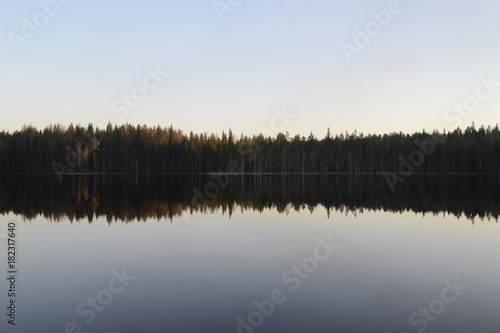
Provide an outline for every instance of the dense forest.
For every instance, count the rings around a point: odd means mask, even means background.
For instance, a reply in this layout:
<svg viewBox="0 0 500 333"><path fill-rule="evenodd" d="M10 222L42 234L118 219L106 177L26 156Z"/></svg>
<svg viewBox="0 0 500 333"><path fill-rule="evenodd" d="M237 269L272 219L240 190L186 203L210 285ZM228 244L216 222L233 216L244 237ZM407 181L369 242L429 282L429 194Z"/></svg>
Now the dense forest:
<svg viewBox="0 0 500 333"><path fill-rule="evenodd" d="M0 173L207 173L220 172L243 173L378 173L382 172L405 173L500 173L500 131L498 126L476 129L473 125L464 130L458 129L451 132L416 133L412 134L395 133L382 135L366 135L355 132L331 135L329 129L326 136L320 140L311 133L308 137L297 135L292 137L285 133L278 133L275 138L261 135L235 137L231 130L220 135L212 134L187 134L171 126L167 128L125 125L119 126L108 124L104 130L92 127L52 125L41 131L29 125L14 133L0 132Z"/></svg>

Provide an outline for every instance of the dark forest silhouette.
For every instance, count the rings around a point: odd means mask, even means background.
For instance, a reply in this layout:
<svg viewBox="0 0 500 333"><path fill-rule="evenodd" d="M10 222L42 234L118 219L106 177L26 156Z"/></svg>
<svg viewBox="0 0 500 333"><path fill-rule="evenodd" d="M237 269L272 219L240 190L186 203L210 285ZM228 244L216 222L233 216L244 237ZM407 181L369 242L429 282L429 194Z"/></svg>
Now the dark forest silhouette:
<svg viewBox="0 0 500 333"><path fill-rule="evenodd" d="M458 129L452 132L416 133L412 135L400 133L381 135L365 135L354 132L331 136L329 132L322 140L310 135L306 137L297 135L293 137L280 133L273 137L265 137L261 135L235 137L231 130L221 135L184 133L171 127L167 128L125 125L115 126L109 125L104 129L71 125L67 129L57 124L41 130L28 126L14 133L0 132L0 173L114 173L203 173L220 172L243 173L376 173L383 172L400 173L500 173L500 131L498 127Z"/></svg>
<svg viewBox="0 0 500 333"><path fill-rule="evenodd" d="M412 211L416 213L446 214L458 217L464 216L471 220L478 219L498 219L500 212L500 176L414 176L399 184L394 191L389 188L383 176L369 175L348 176L308 175L228 176L228 182L206 201L197 196L196 191L203 191L207 184L215 184L217 176L200 175L112 176L87 176L65 175L60 183L55 176L0 176L0 214L13 213L30 220L40 215L56 221L66 218L72 221L87 220L91 222L97 217L105 217L108 222L171 218L194 212L208 212L220 210L230 215L233 211L250 209L258 211L269 209L285 212L290 209L313 211L318 206L326 207L328 215L331 210L357 214L366 211L382 211L399 212Z"/></svg>

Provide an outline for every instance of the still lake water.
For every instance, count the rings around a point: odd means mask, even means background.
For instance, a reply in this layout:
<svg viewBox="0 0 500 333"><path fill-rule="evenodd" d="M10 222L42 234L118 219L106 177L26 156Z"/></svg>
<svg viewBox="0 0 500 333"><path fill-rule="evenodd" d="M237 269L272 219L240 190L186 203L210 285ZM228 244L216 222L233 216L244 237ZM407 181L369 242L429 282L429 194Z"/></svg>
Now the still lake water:
<svg viewBox="0 0 500 333"><path fill-rule="evenodd" d="M500 227L497 222L500 209L500 179L487 177L413 177L391 190L383 177L284 176L234 177L217 181L210 177L168 176L143 178L123 177L65 177L62 183L50 177L10 177L2 180L0 192L0 259L2 318L0 332L372 332L500 332L500 326ZM10 220L16 224L16 326L8 325L7 227Z"/></svg>

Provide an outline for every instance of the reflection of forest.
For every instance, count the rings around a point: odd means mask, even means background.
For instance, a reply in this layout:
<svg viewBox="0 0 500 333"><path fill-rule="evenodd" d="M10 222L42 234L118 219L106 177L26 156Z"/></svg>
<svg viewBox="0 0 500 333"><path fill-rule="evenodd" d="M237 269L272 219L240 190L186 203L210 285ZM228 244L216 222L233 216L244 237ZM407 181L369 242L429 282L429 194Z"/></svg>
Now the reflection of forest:
<svg viewBox="0 0 500 333"><path fill-rule="evenodd" d="M458 217L463 215L472 220L476 218L498 219L500 211L500 177L474 176L413 176L398 184L393 192L383 176L309 176L305 175L271 176L232 176L218 181L211 176L185 176L65 176L62 183L52 176L18 176L2 177L0 192L0 213L14 213L30 219L40 215L57 221L65 217L71 220L92 220L96 217L105 216L109 222L115 220L128 221L155 218L171 218L192 212L209 212L219 209L230 214L234 209L251 209L261 211L267 208L283 212L288 208L299 210L306 209L312 210L317 204L336 211L361 213L365 210L381 210L393 212L413 211L420 213L448 213ZM202 199L202 195L209 200Z"/></svg>

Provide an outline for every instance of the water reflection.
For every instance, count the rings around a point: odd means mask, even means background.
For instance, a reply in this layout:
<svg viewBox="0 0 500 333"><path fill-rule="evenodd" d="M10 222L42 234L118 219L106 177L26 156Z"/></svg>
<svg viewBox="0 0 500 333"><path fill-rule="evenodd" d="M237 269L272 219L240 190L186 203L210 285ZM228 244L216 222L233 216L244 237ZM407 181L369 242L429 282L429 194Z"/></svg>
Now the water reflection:
<svg viewBox="0 0 500 333"><path fill-rule="evenodd" d="M398 212L410 211L426 214L447 213L458 217L464 216L473 221L478 218L498 220L500 212L500 178L481 176L414 176L397 185L393 192L383 176L345 176L301 175L229 176L187 175L123 176L66 176L62 183L52 176L16 176L2 177L0 192L0 213L15 213L29 220L41 215L56 222L66 217L72 221L87 220L91 222L96 217L105 216L108 222L142 220L153 218L171 218L194 212L212 212L218 210L230 214L236 209L262 211L266 209L275 209L280 212L291 210L314 210L317 205L325 206L328 213L332 210L357 214L366 210Z"/></svg>

